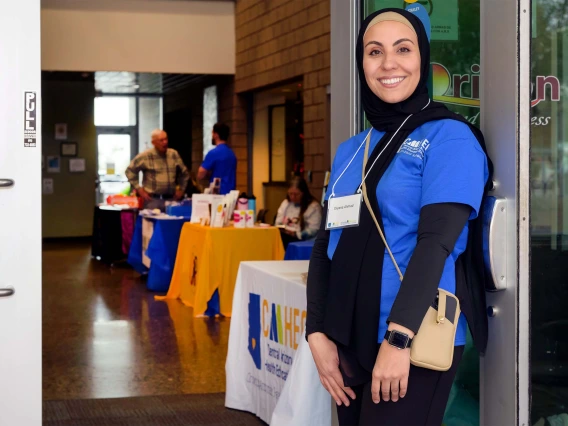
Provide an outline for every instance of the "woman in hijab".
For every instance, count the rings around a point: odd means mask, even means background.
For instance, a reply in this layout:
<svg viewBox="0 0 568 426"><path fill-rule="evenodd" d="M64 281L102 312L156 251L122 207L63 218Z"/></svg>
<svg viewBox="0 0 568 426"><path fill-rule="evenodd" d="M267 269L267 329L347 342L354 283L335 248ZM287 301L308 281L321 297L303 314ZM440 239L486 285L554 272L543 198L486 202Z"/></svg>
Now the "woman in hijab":
<svg viewBox="0 0 568 426"><path fill-rule="evenodd" d="M363 23L357 40L356 53L363 107L372 127L341 144L334 159L324 212L327 216L318 232L311 258L307 289L308 309L306 333L322 384L337 402L339 425L440 425L456 371L463 352L468 324L479 352L484 353L487 339L487 320L485 312L484 277L480 240L482 201L491 181L492 168L481 132L462 117L449 111L444 105L431 101L427 88L430 60L430 48L425 26L416 15L401 9L384 9L369 16ZM437 292L439 287L457 295L462 312L457 327L452 367L447 371L440 372L411 365L409 346ZM404 276L402 282L364 202L355 217L341 216L350 227L339 227L328 205L352 207L358 203L336 202L344 197L360 195L364 180L370 204L394 257Z"/></svg>

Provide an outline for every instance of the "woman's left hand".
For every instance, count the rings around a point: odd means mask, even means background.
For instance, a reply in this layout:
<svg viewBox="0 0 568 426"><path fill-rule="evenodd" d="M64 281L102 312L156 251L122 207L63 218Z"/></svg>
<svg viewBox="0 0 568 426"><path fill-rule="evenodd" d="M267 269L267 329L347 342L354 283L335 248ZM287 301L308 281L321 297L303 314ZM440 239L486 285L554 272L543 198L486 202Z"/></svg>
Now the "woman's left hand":
<svg viewBox="0 0 568 426"><path fill-rule="evenodd" d="M399 349L392 346L385 340L380 347L372 375L372 398L374 403L379 403L382 397L382 401L390 401L397 402L399 398L404 398L407 391L410 366L410 349ZM391 324L388 330L397 330L406 333L412 338L414 333L403 327Z"/></svg>

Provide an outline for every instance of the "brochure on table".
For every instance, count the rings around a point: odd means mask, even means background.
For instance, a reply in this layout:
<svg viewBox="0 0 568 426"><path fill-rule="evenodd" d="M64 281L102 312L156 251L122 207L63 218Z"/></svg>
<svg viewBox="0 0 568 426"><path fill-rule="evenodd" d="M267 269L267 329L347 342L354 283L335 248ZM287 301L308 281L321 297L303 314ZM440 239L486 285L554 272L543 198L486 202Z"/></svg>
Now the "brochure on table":
<svg viewBox="0 0 568 426"><path fill-rule="evenodd" d="M193 206L192 210L191 223L199 223L203 225L209 225L213 227L223 227L228 225L235 209L238 197L238 191L232 191L226 195L204 194L193 194L192 201Z"/></svg>

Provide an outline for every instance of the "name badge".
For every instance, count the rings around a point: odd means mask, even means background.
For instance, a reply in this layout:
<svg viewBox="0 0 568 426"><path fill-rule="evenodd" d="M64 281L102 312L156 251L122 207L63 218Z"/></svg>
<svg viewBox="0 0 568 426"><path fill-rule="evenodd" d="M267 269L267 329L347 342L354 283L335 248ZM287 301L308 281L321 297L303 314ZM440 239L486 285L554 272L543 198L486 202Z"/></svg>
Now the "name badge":
<svg viewBox="0 0 568 426"><path fill-rule="evenodd" d="M340 229L350 227L359 226L360 214L362 199L362 194L358 193L359 194L341 197L333 197L328 200L328 209L325 230Z"/></svg>

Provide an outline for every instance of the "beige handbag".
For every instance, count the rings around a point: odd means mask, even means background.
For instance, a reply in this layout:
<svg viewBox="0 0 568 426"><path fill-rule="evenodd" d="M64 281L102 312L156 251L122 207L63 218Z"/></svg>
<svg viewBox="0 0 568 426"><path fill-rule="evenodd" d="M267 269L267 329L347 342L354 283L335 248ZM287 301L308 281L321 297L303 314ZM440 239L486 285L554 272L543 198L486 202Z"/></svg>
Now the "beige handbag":
<svg viewBox="0 0 568 426"><path fill-rule="evenodd" d="M426 314L417 333L414 337L410 349L410 362L415 366L438 371L446 371L450 369L453 361L455 338L460 311L460 304L456 296L449 292L439 288L437 298L428 309ZM365 171L368 155L369 139L367 139L364 156L362 193L367 207L374 221L387 250L402 281L403 275L393 255L371 207L367 194L365 182Z"/></svg>

